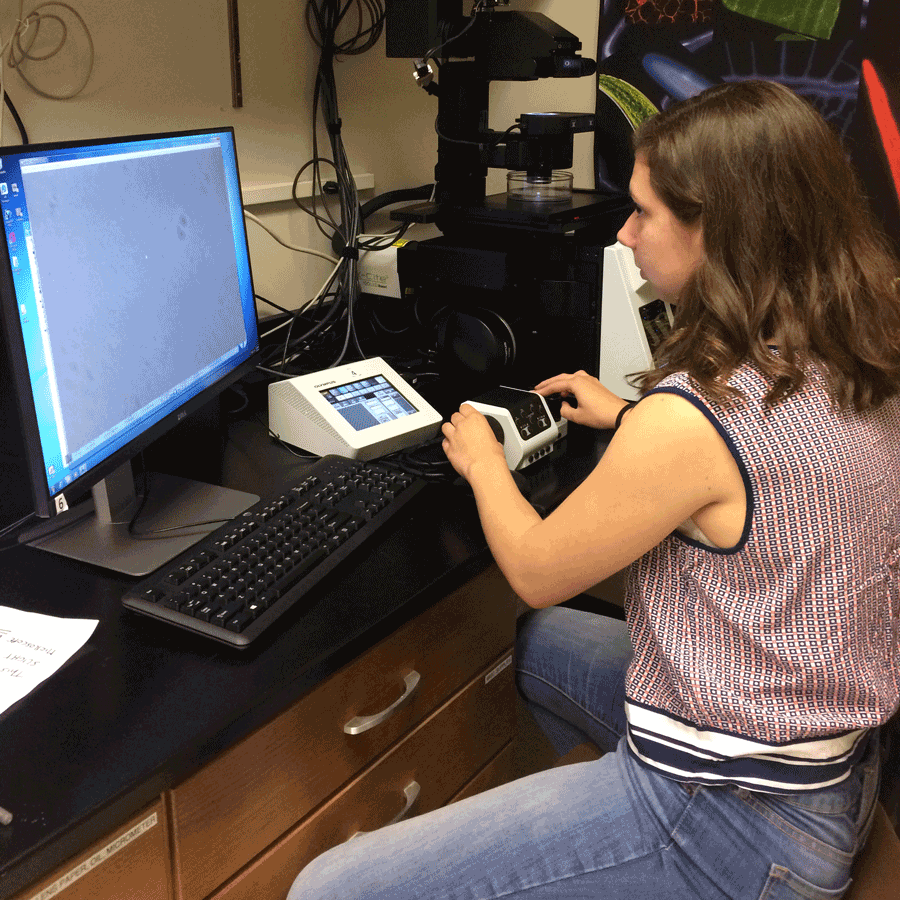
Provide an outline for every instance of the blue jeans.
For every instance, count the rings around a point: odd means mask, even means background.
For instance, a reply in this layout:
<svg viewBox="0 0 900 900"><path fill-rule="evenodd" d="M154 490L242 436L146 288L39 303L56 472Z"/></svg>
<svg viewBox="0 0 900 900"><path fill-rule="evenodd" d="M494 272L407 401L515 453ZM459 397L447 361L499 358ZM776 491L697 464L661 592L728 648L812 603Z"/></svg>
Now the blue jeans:
<svg viewBox="0 0 900 900"><path fill-rule="evenodd" d="M368 898L384 900L493 900L497 898L597 898L603 900L646 897L769 900L839 898L848 886L853 858L866 837L876 799L878 779L878 741L871 740L868 754L847 780L834 788L787 796L760 794L726 786L710 788L674 782L639 762L625 747L622 684L630 650L624 623L561 607L530 613L521 630L517 650L518 686L559 751L589 739L608 752L597 761L558 768L527 777L428 814L359 837L318 857L296 878L288 900Z"/></svg>

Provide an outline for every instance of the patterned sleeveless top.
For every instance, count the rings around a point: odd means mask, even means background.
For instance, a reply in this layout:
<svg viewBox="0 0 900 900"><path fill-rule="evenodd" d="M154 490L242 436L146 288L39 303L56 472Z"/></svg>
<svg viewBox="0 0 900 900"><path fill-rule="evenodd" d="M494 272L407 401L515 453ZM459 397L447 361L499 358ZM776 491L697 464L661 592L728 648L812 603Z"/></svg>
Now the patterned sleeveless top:
<svg viewBox="0 0 900 900"><path fill-rule="evenodd" d="M742 537L734 548L715 548L675 532L629 568L625 605L635 655L625 682L629 748L641 759L677 780L714 784L733 783L754 790L781 792L823 787L843 780L864 751L870 730L886 721L898 707L900 681L900 397L864 414L835 409L820 371L812 367L801 391L769 409L762 403L770 385L755 367L745 364L729 380L745 396L720 403L708 397L685 374L668 377L652 391L680 394L703 412L721 434L740 468L747 494L747 511Z"/></svg>

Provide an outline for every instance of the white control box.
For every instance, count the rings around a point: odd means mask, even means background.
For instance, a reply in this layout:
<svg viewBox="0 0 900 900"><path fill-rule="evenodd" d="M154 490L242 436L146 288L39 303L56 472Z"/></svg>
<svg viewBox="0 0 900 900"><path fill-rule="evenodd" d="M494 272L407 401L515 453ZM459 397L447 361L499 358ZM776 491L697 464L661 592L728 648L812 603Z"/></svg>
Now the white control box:
<svg viewBox="0 0 900 900"><path fill-rule="evenodd" d="M361 290L366 293L399 300L401 295L397 265L397 250L407 242L403 240L398 240L384 250L361 250L358 265L358 274ZM377 235L359 235L358 243L379 238Z"/></svg>
<svg viewBox="0 0 900 900"><path fill-rule="evenodd" d="M498 387L466 403L487 417L498 440L502 443L507 464L510 470L521 470L550 454L565 433L554 419L544 398L535 392L505 387Z"/></svg>
<svg viewBox="0 0 900 900"><path fill-rule="evenodd" d="M334 454L353 459L369 460L415 446L437 436L442 422L440 414L379 356L270 384L268 392L269 429L281 440L321 456Z"/></svg>

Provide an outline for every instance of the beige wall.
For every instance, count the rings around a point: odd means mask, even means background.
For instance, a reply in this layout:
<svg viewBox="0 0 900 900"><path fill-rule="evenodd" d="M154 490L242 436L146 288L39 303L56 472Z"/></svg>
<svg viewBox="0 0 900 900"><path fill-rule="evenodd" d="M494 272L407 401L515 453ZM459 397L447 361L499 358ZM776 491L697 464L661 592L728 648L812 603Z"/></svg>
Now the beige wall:
<svg viewBox="0 0 900 900"><path fill-rule="evenodd" d="M311 103L317 52L302 18L306 0L239 0L244 107L232 109L226 0L70 0L89 26L95 46L95 68L86 90L73 100L53 101L37 96L4 66L5 81L33 141L82 138L230 124L235 128L244 187L287 184L312 154ZM371 52L337 62L336 73L345 147L355 173L372 177L374 188L360 194L363 200L388 190L431 182L436 154L436 100L414 86L410 61L386 59L383 39ZM330 269L326 262L281 248L252 222L248 226L256 292L292 308L314 294ZM520 113L535 110L591 111L594 105L593 78L549 81L491 85L491 128L506 129ZM510 8L542 12L579 36L587 56L595 57L599 0L513 0ZM29 77L40 87L59 94L79 82L87 50L76 23L67 16L70 42L57 59L28 66ZM289 243L328 250L327 242L304 214L287 201L252 208ZM591 136L576 135L575 186L591 187ZM8 39L16 13L8 2L0 15L3 42ZM19 142L13 121L4 115L3 144ZM505 173L493 172L488 182L490 191L504 190ZM55 40L52 23L46 24L44 37ZM330 155L327 140L320 138L320 153ZM25 13L37 4L25 2Z"/></svg>

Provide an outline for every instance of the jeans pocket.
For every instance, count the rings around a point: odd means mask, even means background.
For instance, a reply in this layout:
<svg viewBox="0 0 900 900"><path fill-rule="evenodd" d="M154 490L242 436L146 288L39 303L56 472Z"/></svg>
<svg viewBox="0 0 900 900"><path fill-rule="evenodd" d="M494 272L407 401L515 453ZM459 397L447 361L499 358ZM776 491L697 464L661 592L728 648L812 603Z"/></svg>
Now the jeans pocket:
<svg viewBox="0 0 900 900"><path fill-rule="evenodd" d="M787 868L773 864L770 869L769 875L758 900L839 900L848 890L851 883L849 879L842 888L835 890L822 888L805 881Z"/></svg>
<svg viewBox="0 0 900 900"><path fill-rule="evenodd" d="M829 815L813 812L801 806L783 802L781 795L756 793L742 788L734 788L736 795L779 832L784 838L786 848L790 847L804 855L809 854L819 859L822 864L849 869L853 862L858 840L858 830L854 822L846 815Z"/></svg>

